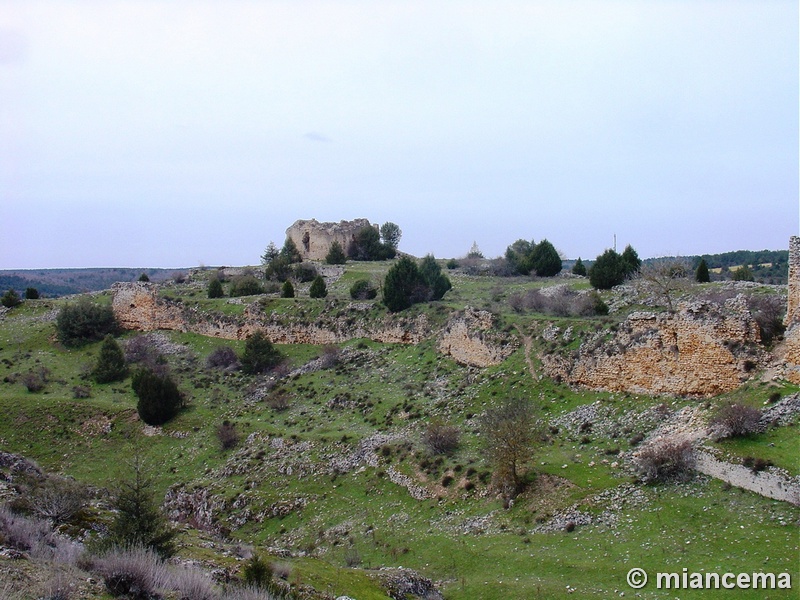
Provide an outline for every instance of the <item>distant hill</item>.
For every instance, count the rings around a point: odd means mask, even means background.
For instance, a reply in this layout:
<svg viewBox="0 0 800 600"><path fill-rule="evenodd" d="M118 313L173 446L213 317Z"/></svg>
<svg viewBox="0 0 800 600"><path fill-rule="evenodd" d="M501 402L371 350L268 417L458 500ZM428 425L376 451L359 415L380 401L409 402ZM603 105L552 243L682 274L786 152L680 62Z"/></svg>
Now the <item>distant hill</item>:
<svg viewBox="0 0 800 600"><path fill-rule="evenodd" d="M705 259L708 266L711 271L712 280L727 280L732 279L732 272L742 266L747 265L753 273L756 282L768 284L785 285L788 280L788 250L763 250L759 251L740 250L723 253L698 255L661 257L646 259L642 262L648 262L664 260L679 260L686 261L691 265L692 269L696 269L701 259ZM563 260L563 269L567 271L571 270L576 260ZM581 259L587 269L593 264L592 260Z"/></svg>
<svg viewBox="0 0 800 600"><path fill-rule="evenodd" d="M4 270L0 271L0 291L12 289L23 295L27 287L35 288L45 297L55 297L107 289L114 283L138 280L142 273L146 273L150 280L156 282L170 279L177 275L188 273L188 269L128 268L78 268L72 269Z"/></svg>
<svg viewBox="0 0 800 600"><path fill-rule="evenodd" d="M786 284L788 280L788 250L763 250L759 251L739 250L718 254L707 254L699 256L687 256L682 258L691 262L692 268L696 268L701 259L705 259L714 279L731 279L731 272L742 266L748 266L753 272L755 281L768 284Z"/></svg>

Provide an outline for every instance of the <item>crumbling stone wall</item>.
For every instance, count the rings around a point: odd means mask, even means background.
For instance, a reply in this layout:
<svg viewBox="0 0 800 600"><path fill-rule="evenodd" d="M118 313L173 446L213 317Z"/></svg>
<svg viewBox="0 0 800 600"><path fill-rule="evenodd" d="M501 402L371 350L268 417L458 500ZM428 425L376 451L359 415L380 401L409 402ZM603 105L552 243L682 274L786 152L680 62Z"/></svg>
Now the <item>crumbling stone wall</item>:
<svg viewBox="0 0 800 600"><path fill-rule="evenodd" d="M785 335L784 354L784 377L795 384L800 384L800 237L794 236L789 239L789 262L787 311L784 323L787 328Z"/></svg>
<svg viewBox="0 0 800 600"><path fill-rule="evenodd" d="M314 219L308 220L298 220L286 230L286 236L293 241L300 253L303 260L321 261L325 259L334 241L338 242L346 254L351 243L362 228L367 227L379 227L370 223L368 219L360 218L352 221L328 222L319 222Z"/></svg>
<svg viewBox="0 0 800 600"><path fill-rule="evenodd" d="M707 302L683 303L676 314L667 313L638 312L630 315L610 340L604 342L601 331L593 338L584 341L576 355L544 355L542 361L546 373L570 383L596 389L637 393L706 396L716 395L736 389L758 365L767 360L760 346L760 331L747 306L745 298L741 295L727 301L723 306Z"/></svg>

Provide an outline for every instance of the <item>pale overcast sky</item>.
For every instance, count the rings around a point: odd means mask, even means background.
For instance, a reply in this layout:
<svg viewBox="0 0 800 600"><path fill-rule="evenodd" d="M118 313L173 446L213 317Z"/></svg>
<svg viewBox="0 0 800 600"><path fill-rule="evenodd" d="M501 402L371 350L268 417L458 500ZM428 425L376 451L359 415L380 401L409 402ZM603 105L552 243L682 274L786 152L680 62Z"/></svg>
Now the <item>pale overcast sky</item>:
<svg viewBox="0 0 800 600"><path fill-rule="evenodd" d="M404 230L399 249L417 255L462 256L475 240L487 256L498 256L516 239L550 240L566 257L594 258L617 239L619 248L630 242L642 257L785 248L798 230L798 2L777 0L389 1L0 0L0 268L233 265L256 264L270 239L281 245L285 230L295 219L394 221Z"/></svg>

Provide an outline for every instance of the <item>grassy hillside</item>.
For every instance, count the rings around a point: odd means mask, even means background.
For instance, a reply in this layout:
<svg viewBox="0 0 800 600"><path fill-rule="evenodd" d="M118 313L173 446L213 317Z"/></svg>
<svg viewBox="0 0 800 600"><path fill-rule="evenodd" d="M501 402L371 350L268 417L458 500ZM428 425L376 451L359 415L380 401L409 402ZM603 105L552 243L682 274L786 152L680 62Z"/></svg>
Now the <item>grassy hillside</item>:
<svg viewBox="0 0 800 600"><path fill-rule="evenodd" d="M788 383L755 378L730 395L703 400L576 390L541 376L537 355L553 346L539 334L547 324L610 332L635 304L605 317L559 317L509 308L512 294L564 283L579 291L588 287L584 279L493 278L450 271L453 287L442 302L415 306L409 311L428 314L432 323L442 323L449 312L469 306L494 311L498 330L517 340L520 331L532 333L530 355L522 342L504 363L483 369L462 365L438 352L434 338L417 345L393 345L355 339L335 349L304 345L280 346L286 364L277 372L259 377L206 366L206 359L217 348L228 345L241 354L245 343L176 332L150 333L148 343L162 354L188 400L186 410L162 428L146 428L138 418L130 380L100 385L86 376L98 355L100 342L69 350L56 342L54 319L65 300L29 301L0 318L0 450L31 458L44 470L67 475L96 488L96 521L108 522L107 500L132 452L143 452L151 463L159 494L181 518L178 557L213 568L241 569L237 548L252 547L271 558L296 590L308 585L325 597L347 595L358 600L390 597L379 581L379 567L408 567L436 583L447 600L634 596L673 599L676 590L657 590L653 584L636 593L624 579L633 566L649 571L789 572L798 586L799 509L698 475L685 481L643 485L631 471L629 454L640 438L688 406L706 416L729 399L759 407L799 391ZM483 447L480 415L512 395L530 401L542 426L525 471L528 487L512 503L504 502L493 486L493 466ZM383 278L387 263L349 263L325 300L312 300L301 284L298 298L246 297L240 302L263 302L278 314L302 315L311 322L323 311L348 311L348 287L359 277ZM748 457L763 458L794 475L800 474L796 419L743 440L719 442L718 451L733 462ZM211 312L243 311L243 305L225 298L207 300L204 281L165 285L161 293ZM461 442L451 454L432 454L422 439L432 421L457 428ZM41 582L8 559L0 558L0 579L12 573L32 589ZM234 426L239 443L223 451L216 431L225 420ZM43 370L47 381L42 391L28 392L24 375ZM736 598L788 597L784 591L736 590ZM680 598L728 597L731 591L680 590ZM355 310L352 318L379 318L386 310L376 302L368 317ZM181 494L194 508L180 512L174 499ZM123 345L142 334L127 332L118 338ZM76 398L76 389L89 387L88 398ZM613 306L615 292L607 292L604 299Z"/></svg>

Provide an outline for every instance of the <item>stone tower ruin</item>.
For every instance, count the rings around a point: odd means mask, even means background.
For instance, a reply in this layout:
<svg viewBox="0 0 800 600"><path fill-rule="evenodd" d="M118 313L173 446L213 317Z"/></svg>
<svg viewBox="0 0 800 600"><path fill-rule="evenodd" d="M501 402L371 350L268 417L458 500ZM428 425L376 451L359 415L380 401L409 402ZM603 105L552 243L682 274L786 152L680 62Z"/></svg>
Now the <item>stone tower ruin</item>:
<svg viewBox="0 0 800 600"><path fill-rule="evenodd" d="M789 257L787 310L785 321L787 328L800 321L800 237L796 236L791 236L789 244Z"/></svg>
<svg viewBox="0 0 800 600"><path fill-rule="evenodd" d="M286 236L293 241L300 253L303 260L321 261L325 259L334 241L338 242L346 254L351 243L355 238L359 231L365 227L373 227L377 229L377 225L372 225L368 219L359 218L352 221L342 221L338 223L328 222L319 222L315 219L307 220L298 220L286 230Z"/></svg>

